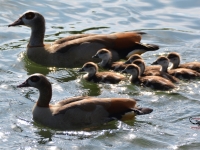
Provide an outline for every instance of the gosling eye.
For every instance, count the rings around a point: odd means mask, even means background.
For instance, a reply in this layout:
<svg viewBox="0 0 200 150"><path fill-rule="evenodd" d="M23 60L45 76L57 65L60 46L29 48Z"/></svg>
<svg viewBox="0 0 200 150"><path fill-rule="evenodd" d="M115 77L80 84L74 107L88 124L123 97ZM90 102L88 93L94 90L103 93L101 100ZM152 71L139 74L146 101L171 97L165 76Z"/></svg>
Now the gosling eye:
<svg viewBox="0 0 200 150"><path fill-rule="evenodd" d="M105 51L101 51L100 54L104 54L108 52Z"/></svg>
<svg viewBox="0 0 200 150"><path fill-rule="evenodd" d="M25 14L25 18L29 20L33 19L35 17L35 13L31 12L29 12Z"/></svg>
<svg viewBox="0 0 200 150"><path fill-rule="evenodd" d="M130 69L130 70L135 68L133 66L129 66L128 69Z"/></svg>

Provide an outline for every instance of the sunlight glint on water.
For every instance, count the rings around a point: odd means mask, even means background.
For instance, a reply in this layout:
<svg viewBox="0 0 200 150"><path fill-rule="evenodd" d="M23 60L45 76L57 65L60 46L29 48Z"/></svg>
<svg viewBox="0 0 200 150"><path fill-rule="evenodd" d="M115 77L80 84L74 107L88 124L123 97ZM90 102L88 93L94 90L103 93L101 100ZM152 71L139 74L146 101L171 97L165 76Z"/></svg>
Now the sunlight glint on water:
<svg viewBox="0 0 200 150"><path fill-rule="evenodd" d="M15 27L9 28L6 26L15 20L24 12L28 10L34 10L38 11L44 15L46 19L46 29L45 42L51 42L55 40L72 34L85 33L110 33L124 31L131 31L135 30L148 33L143 36L142 42L158 44L161 47L159 51L145 53L142 57L149 66L159 55L165 55L172 51L180 53L182 57L181 62L200 61L199 53L200 43L199 8L200 2L193 0L170 1L154 0L150 1L130 0L121 0L83 1L79 0L66 2L62 0L54 1L25 1L1 0L0 21L0 70L1 74L0 85L0 149L92 149L184 149L198 149L200 145L199 127L189 122L189 117L194 116L199 118L200 92L199 80L191 81L184 81L177 85L177 89L165 92L148 89L132 85L127 81L121 83L117 85L111 85L88 83L82 79L82 75L77 72L78 68L69 69L65 68L46 67L36 64L29 60L25 54L26 45L30 36L30 29L26 27ZM135 120L126 122L114 121L99 127L92 128L87 128L80 131L56 131L39 125L33 122L31 112L32 108L38 97L38 91L32 88L24 89L17 89L16 86L23 82L31 74L38 72L42 73L48 77L53 87L53 103L66 98L74 96L85 95L101 97L129 97L138 99L138 106L154 108L154 110L151 114L142 116L137 116Z"/></svg>

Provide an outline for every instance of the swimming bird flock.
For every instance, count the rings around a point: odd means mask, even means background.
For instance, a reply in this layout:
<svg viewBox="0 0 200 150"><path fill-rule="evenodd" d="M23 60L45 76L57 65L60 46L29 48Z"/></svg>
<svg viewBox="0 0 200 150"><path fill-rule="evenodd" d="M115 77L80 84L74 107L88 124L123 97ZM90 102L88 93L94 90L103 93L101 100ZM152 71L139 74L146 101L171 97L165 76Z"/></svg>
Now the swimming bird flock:
<svg viewBox="0 0 200 150"><path fill-rule="evenodd" d="M146 52L158 50L159 46L152 44L147 44L141 43L141 38L144 32L126 32L107 34L84 34L74 35L59 39L52 43L44 43L45 29L45 20L42 14L32 11L28 11L21 15L16 21L9 25L9 27L22 25L31 28L31 34L26 53L29 59L39 64L46 66L74 68L82 66L78 72L85 72L83 79L89 82L112 84L117 84L124 80L128 84L132 84L146 88L150 88L153 90L171 90L176 88L176 84L181 80L199 79L200 75L200 62L193 62L180 64L180 55L175 52L170 53L166 56L161 56L149 66L145 65L145 61L142 57L141 54ZM143 115L151 113L154 109L146 107L139 107L137 104L137 100L133 98L115 98L111 97L102 98L86 96L79 96L65 99L54 104L50 103L52 96L52 87L47 77L38 73L33 74L21 84L17 86L18 88L33 87L39 90L39 97L33 108L32 112L34 121L44 126L61 130L78 129L88 127L96 126L115 120L128 120L132 119L137 115ZM172 63L172 67L168 67L170 63ZM99 71L100 68L105 71Z"/></svg>

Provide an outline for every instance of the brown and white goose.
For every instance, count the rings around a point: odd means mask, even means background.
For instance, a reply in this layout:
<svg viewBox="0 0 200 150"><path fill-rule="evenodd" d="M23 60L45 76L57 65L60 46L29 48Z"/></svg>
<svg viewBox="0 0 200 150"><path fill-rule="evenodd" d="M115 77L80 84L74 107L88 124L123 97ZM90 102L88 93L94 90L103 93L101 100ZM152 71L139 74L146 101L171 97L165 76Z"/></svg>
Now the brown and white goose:
<svg viewBox="0 0 200 150"><path fill-rule="evenodd" d="M200 73L200 62L195 61L193 62L189 62L181 64L180 63L180 56L179 54L175 52L172 52L168 54L167 57L173 65L171 69L181 68L185 68L194 70Z"/></svg>
<svg viewBox="0 0 200 150"><path fill-rule="evenodd" d="M105 98L85 97L79 96L81 97L74 97L63 100L55 104L50 104L52 96L52 87L49 81L44 75L40 74L32 74L26 81L17 87L33 87L39 89L39 98L37 102L34 106L32 112L33 116L33 120L38 123L47 127L62 130L74 129L83 128L91 126L95 126L117 119L122 120L133 119L135 115L142 115L151 113L153 110L149 108L140 108L136 107L136 100L129 98Z"/></svg>
<svg viewBox="0 0 200 150"><path fill-rule="evenodd" d="M134 54L130 56L126 62L125 60L125 64L131 64L136 60L138 59L143 60L143 58L138 54ZM145 66L145 70L147 71L154 70L160 70L161 68L161 67L156 65L152 66L153 65L149 66Z"/></svg>
<svg viewBox="0 0 200 150"><path fill-rule="evenodd" d="M40 13L33 11L28 11L23 14L14 22L7 26L14 26L23 25L31 28L31 36L27 48L27 54L28 58L37 63L43 65L47 66L64 67L77 67L89 61L93 61L92 57L99 49L104 48L111 50L114 62L122 58L129 57L130 54L139 53L143 53L147 51L151 51L159 49L158 45L140 43L141 37L142 32L127 32L108 34L85 34L75 35L63 38L60 39L52 43L44 43L45 27L45 21L44 17Z"/></svg>
<svg viewBox="0 0 200 150"><path fill-rule="evenodd" d="M193 70L185 68L181 68L173 69L168 70L169 62L170 62L168 58L164 56L160 56L156 61L151 64L156 65L160 65L162 66L162 70L161 71L169 73L169 74L174 76L180 79L193 79L198 78L200 77L200 73L197 72Z"/></svg>
<svg viewBox="0 0 200 150"><path fill-rule="evenodd" d="M140 68L135 64L130 64L121 72L123 73L127 73L131 75L130 78L131 83L137 84L141 85L145 87L149 87L153 89L160 90L169 90L175 88L175 85L170 81L166 79L159 76L141 76L139 75L143 73L142 71L140 74Z"/></svg>
<svg viewBox="0 0 200 150"><path fill-rule="evenodd" d="M91 81L96 83L100 82L105 83L115 84L121 82L119 81L124 80L127 78L123 75L115 72L98 72L98 67L95 63L91 62L88 62L83 65L83 67L78 71L81 72L86 72L88 73L83 76L87 81Z"/></svg>
<svg viewBox="0 0 200 150"><path fill-rule="evenodd" d="M100 58L102 61L99 63L97 64L101 67L105 69L110 69L116 71L121 71L125 69L126 65L127 64L123 64L125 63L121 61L113 62L112 61L112 53L108 50L104 48L105 49L101 49L97 51L97 53L93 56L91 57L94 58Z"/></svg>
<svg viewBox="0 0 200 150"><path fill-rule="evenodd" d="M149 69L151 68L146 69L144 61L142 59L138 59L134 61L133 60L133 64L135 64L139 67L141 71L139 72L144 73L139 75L142 76L159 76L171 81L171 82L176 83L180 80L179 79L165 72L159 70L153 69Z"/></svg>

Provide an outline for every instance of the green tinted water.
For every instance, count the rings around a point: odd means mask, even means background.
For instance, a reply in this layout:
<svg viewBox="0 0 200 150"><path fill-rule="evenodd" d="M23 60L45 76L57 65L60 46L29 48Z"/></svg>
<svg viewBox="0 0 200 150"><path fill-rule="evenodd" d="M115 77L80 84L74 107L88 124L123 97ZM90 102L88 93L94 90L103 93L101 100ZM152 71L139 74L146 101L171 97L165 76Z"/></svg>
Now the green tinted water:
<svg viewBox="0 0 200 150"><path fill-rule="evenodd" d="M63 1L51 1L47 0L41 1L25 1L21 0L15 1L0 0L1 4L0 15L0 104L0 149L89 149L199 149L200 141L199 130L196 125L192 125L189 121L189 116L200 116L199 108L200 100L200 91L199 80L188 82L182 82L178 85L178 89L168 92L153 91L149 89L142 88L132 85L128 82L123 82L117 85L111 85L88 83L81 78L82 74L77 74L77 68L70 69L66 68L48 68L34 63L26 58L24 54L28 40L30 36L30 29L26 27L15 27L9 28L6 26L15 20L24 12L28 10L34 10L38 11L44 15L46 19L46 31L45 42L52 41L72 34L83 33L110 33L114 32L138 30L149 33L143 37L142 42L151 43L160 45L160 51L145 53L143 56L148 65L152 62L159 56L167 53L173 51L179 52L182 57L182 62L196 61L200 61L199 53L200 45L199 38L200 40L199 12L200 2L195 0L189 1L184 0L176 1L151 1L127 0L83 1L79 0L71 2ZM153 108L154 112L149 115L141 116L136 117L135 121L123 122L115 121L91 131L57 131L39 126L32 121L32 117L31 110L38 97L38 91L32 88L24 89L17 89L15 86L21 83L31 74L36 73L44 73L51 81L53 88L53 98L52 102L56 102L64 98L81 95L86 95L102 97L134 97L142 100L137 103L141 106Z"/></svg>

